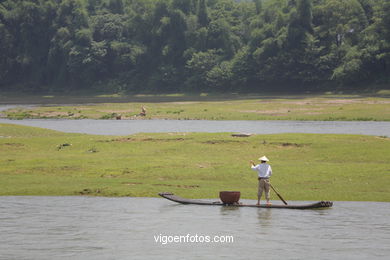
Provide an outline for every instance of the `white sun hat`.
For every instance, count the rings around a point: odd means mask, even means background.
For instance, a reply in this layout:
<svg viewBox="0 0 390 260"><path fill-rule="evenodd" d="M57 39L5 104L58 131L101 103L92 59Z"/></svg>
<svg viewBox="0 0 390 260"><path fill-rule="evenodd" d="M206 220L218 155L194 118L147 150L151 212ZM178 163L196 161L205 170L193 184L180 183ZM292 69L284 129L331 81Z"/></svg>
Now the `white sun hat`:
<svg viewBox="0 0 390 260"><path fill-rule="evenodd" d="M261 161L269 161L269 159L265 156L261 157L258 159Z"/></svg>

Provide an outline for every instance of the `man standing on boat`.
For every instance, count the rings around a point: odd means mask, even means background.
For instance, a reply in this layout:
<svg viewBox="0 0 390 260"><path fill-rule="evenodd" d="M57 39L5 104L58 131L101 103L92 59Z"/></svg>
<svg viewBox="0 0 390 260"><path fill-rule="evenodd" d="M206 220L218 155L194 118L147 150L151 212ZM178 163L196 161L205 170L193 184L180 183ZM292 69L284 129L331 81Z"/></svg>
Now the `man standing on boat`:
<svg viewBox="0 0 390 260"><path fill-rule="evenodd" d="M254 161L250 161L252 169L258 172L258 178L259 182L258 187L258 201L256 205L260 205L260 201L263 191L265 192L266 201L267 205L272 205L269 201L270 197L270 180L269 180L272 174L272 170L270 165L266 162L270 161L266 158L268 157L264 156L259 158L260 162L262 163L255 165Z"/></svg>

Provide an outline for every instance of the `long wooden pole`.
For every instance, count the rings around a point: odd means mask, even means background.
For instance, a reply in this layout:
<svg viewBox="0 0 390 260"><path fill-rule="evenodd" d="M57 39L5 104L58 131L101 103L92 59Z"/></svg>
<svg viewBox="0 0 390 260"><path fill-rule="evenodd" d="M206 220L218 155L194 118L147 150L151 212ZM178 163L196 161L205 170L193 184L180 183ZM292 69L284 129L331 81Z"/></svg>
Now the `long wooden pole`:
<svg viewBox="0 0 390 260"><path fill-rule="evenodd" d="M288 204L282 197L274 188L270 183L270 186L272 189L276 194L282 201L285 205L289 205Z"/></svg>

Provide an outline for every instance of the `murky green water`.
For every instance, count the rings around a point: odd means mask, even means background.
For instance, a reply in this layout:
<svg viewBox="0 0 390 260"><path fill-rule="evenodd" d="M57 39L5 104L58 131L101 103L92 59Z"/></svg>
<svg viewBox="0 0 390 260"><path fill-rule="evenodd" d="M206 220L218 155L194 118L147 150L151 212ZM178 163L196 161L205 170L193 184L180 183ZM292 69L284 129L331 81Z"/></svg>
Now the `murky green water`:
<svg viewBox="0 0 390 260"><path fill-rule="evenodd" d="M302 210L215 207L211 206L181 205L163 199L151 198L111 198L89 197L0 197L0 259L227 259L387 259L390 252L390 203L364 202L335 202L333 209L319 210ZM172 236L188 236L233 236L233 243L194 243L188 242L163 244L155 241L155 237Z"/></svg>

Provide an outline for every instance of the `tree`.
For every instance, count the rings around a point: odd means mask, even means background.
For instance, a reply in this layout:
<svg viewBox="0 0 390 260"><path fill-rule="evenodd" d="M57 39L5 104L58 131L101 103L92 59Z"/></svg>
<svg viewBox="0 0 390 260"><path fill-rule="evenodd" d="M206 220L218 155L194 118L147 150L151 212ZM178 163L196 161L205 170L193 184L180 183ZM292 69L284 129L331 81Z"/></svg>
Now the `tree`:
<svg viewBox="0 0 390 260"><path fill-rule="evenodd" d="M312 20L312 7L311 0L298 0L297 7L297 23L306 31L310 33L313 33Z"/></svg>
<svg viewBox="0 0 390 260"><path fill-rule="evenodd" d="M303 90L315 86L320 88L324 85L343 87L360 84L386 83L390 81L390 4L388 0L266 0L239 1L231 0L0 0L0 86L33 91L48 88L64 91L74 88L88 88L92 86L115 91L258 91L266 89Z"/></svg>
<svg viewBox="0 0 390 260"><path fill-rule="evenodd" d="M313 33L312 22L311 0L298 0L297 5L296 12L291 13L290 23L288 27L288 37L287 35L288 46L291 48L298 48L305 47L305 42L307 38L307 33Z"/></svg>
<svg viewBox="0 0 390 260"><path fill-rule="evenodd" d="M218 92L231 91L232 87L231 85L232 73L231 63L228 61L224 61L214 66L211 70L206 73L206 79L208 87L209 87L208 90L214 92Z"/></svg>
<svg viewBox="0 0 390 260"><path fill-rule="evenodd" d="M100 10L98 9L101 8L102 3L100 2L103 0L87 0L87 3L86 8L89 14L90 15L94 15L96 14L96 10Z"/></svg>
<svg viewBox="0 0 390 260"><path fill-rule="evenodd" d="M9 32L4 24L0 23L0 86L4 84L5 85L10 82L11 78L12 78L11 71L12 67L14 67L13 62L10 58L12 54L13 50L13 44L12 46L13 39Z"/></svg>
<svg viewBox="0 0 390 260"><path fill-rule="evenodd" d="M172 7L175 11L175 9L179 9L181 11L186 15L187 15L194 11L193 8L193 0L173 0L172 3Z"/></svg>
<svg viewBox="0 0 390 260"><path fill-rule="evenodd" d="M190 75L186 81L187 89L191 90L191 89L195 88L197 90L203 90L207 89L208 84L207 79L207 73L213 69L219 62L220 58L216 50L212 49L205 52L201 52L193 53L191 59L187 61L186 67L188 71L188 75Z"/></svg>
<svg viewBox="0 0 390 260"><path fill-rule="evenodd" d="M117 14L122 14L124 13L124 9L122 0L109 0L108 8L112 13Z"/></svg>
<svg viewBox="0 0 390 260"><path fill-rule="evenodd" d="M234 46L233 36L230 30L228 23L223 19L219 19L211 22L208 27L207 36L207 49L219 49L225 54L227 58L231 58L234 54L237 46Z"/></svg>
<svg viewBox="0 0 390 260"><path fill-rule="evenodd" d="M261 13L262 9L262 0L253 0L254 4L255 2L256 14L259 15Z"/></svg>
<svg viewBox="0 0 390 260"><path fill-rule="evenodd" d="M208 11L207 12L206 0L199 0L198 2L197 13L198 22L202 28L208 26L209 22Z"/></svg>
<svg viewBox="0 0 390 260"><path fill-rule="evenodd" d="M64 0L58 7L56 20L54 21L55 27L58 28L51 41L48 60L49 68L49 83L58 86L79 87L82 84L89 81L84 74L86 67L83 60L87 57L92 39L92 32L89 28L89 24L87 12L80 0Z"/></svg>

